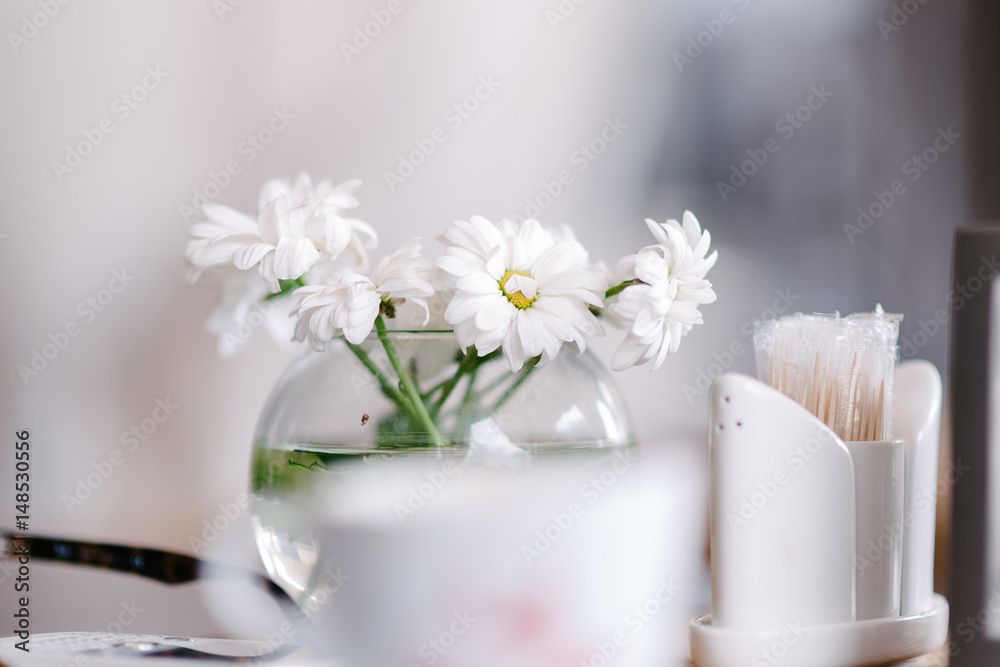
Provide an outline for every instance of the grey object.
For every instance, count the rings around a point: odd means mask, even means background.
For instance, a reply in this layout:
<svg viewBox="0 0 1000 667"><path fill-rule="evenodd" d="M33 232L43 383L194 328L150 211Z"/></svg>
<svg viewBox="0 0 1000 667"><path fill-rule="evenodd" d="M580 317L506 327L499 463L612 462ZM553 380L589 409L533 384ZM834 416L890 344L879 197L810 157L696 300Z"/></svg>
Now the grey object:
<svg viewBox="0 0 1000 667"><path fill-rule="evenodd" d="M951 297L951 346L950 377L954 466L963 473L953 486L950 589L952 610L950 651L953 667L1000 664L1000 634L996 633L995 623L979 621L988 612L995 617L989 588L997 583L1000 566L990 546L1000 538L1000 516L989 510L1000 491L1000 478L989 474L990 459L1000 457L1000 441L990 442L990 407L1000 391L1000 383L991 382L991 367L997 367L1000 337L1000 309L997 299L995 258L1000 255L1000 227L978 226L959 229L955 238L953 283Z"/></svg>

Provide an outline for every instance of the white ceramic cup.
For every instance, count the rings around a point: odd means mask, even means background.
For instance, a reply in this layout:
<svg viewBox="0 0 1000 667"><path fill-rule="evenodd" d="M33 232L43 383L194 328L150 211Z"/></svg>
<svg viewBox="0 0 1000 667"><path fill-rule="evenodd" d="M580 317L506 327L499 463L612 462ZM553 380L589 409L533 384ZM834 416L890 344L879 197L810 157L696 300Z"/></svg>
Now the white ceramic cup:
<svg viewBox="0 0 1000 667"><path fill-rule="evenodd" d="M502 472L471 468L465 473L391 461L328 490L314 508L320 543L319 569L339 570L344 580L322 621L331 655L349 665L436 665L523 666L556 664L638 666L675 659L682 650L685 627L683 597L695 590L704 517L700 482L678 469L649 469L621 453L585 463L575 458L557 465ZM677 627L675 633L665 624L669 618Z"/></svg>

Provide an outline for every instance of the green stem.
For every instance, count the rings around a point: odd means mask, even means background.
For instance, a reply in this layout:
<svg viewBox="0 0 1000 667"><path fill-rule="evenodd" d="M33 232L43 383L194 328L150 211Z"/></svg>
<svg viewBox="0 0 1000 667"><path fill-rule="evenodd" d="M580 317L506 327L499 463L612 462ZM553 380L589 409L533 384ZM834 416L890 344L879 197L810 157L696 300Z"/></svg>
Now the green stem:
<svg viewBox="0 0 1000 667"><path fill-rule="evenodd" d="M422 393L421 394L421 398L426 401L435 393L451 382L452 378L447 379L442 381L437 384L430 389Z"/></svg>
<svg viewBox="0 0 1000 667"><path fill-rule="evenodd" d="M527 379L532 372L537 366L540 361L540 357L529 360L515 382L510 386L498 400L494 406L492 412L495 413L506 403Z"/></svg>
<svg viewBox="0 0 1000 667"><path fill-rule="evenodd" d="M420 393L413 379L405 369L391 341L387 335L387 330L382 315L378 315L375 322L376 329L391 363L401 382L404 392L410 399L417 420L421 422L431 437L436 447L441 448L449 444L444 440L420 397Z"/></svg>
<svg viewBox="0 0 1000 667"><path fill-rule="evenodd" d="M605 298L610 298L622 292L629 286L640 284L645 284L642 280L636 279L632 279L621 283L612 287L606 291Z"/></svg>
<svg viewBox="0 0 1000 667"><path fill-rule="evenodd" d="M266 301L281 297L289 294L295 290L308 284L302 275L300 277L293 280L279 280L279 291L266 295L263 300Z"/></svg>
<svg viewBox="0 0 1000 667"><path fill-rule="evenodd" d="M311 471L315 470L317 467L321 470L327 471L327 469L322 463L317 461L312 463L308 466L300 463L288 460L290 461L287 462L290 467L297 467L305 469Z"/></svg>
<svg viewBox="0 0 1000 667"><path fill-rule="evenodd" d="M439 415L440 417L451 416L459 413L467 403L477 403L507 382L516 377L516 373L508 371L500 377L495 379L486 386L465 399L460 406L450 408ZM502 356L502 350L498 349L485 356L478 358L477 370L483 366L488 362Z"/></svg>
<svg viewBox="0 0 1000 667"><path fill-rule="evenodd" d="M509 372L496 379L475 394L474 400L478 401L485 397L499 387L515 376L513 372Z"/></svg>
<svg viewBox="0 0 1000 667"><path fill-rule="evenodd" d="M481 365L477 363L468 374L468 384L462 401L458 409L458 417L456 421L455 432L460 435L464 434L469 424L472 414L472 400L475 395L474 387L477 375Z"/></svg>
<svg viewBox="0 0 1000 667"><path fill-rule="evenodd" d="M383 373L371 359L364 349L359 346L345 340L348 347L368 370L379 380L383 393L411 416L416 419L419 418L409 400L398 388L391 380L388 376Z"/></svg>
<svg viewBox="0 0 1000 667"><path fill-rule="evenodd" d="M431 414L436 418L450 395L454 390L465 373L469 372L470 368L478 368L479 360L478 354L475 349L470 348L461 362L454 376L446 382L439 397L435 402L431 409Z"/></svg>
<svg viewBox="0 0 1000 667"><path fill-rule="evenodd" d="M469 404L475 393L474 390L474 385L480 366L478 362L469 373L468 384L462 403L463 408Z"/></svg>

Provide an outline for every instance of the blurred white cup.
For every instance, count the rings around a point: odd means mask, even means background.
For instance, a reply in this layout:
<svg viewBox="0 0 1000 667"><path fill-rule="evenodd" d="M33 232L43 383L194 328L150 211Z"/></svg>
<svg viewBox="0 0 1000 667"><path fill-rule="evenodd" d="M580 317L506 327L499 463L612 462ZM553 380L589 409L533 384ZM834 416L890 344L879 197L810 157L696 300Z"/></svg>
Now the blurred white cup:
<svg viewBox="0 0 1000 667"><path fill-rule="evenodd" d="M629 452L604 456L572 457L511 471L387 460L366 464L323 491L311 511L319 536L318 572L337 572L341 581L335 600L320 618L330 654L350 665L410 666L415 665L559 665L622 666L653 664L682 656L685 626L672 631L700 574L704 515L703 485L689 467L640 461Z"/></svg>

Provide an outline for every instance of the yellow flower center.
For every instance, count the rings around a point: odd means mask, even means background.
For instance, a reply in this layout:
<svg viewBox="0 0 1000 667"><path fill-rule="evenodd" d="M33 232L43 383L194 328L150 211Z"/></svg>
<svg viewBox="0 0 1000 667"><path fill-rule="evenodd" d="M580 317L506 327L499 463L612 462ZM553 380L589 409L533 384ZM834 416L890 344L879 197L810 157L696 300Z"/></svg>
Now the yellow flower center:
<svg viewBox="0 0 1000 667"><path fill-rule="evenodd" d="M503 278L499 281L499 285L504 294L511 303L517 308L522 310L527 308L535 301L537 294L534 288L535 283L532 277L528 273L520 271L514 271L507 269L504 274ZM513 276L522 276L528 280L526 281L515 277L512 288L516 287L515 291L507 291L507 284ZM528 288L521 285L526 283L531 286L529 290L531 296L526 296L522 290Z"/></svg>

